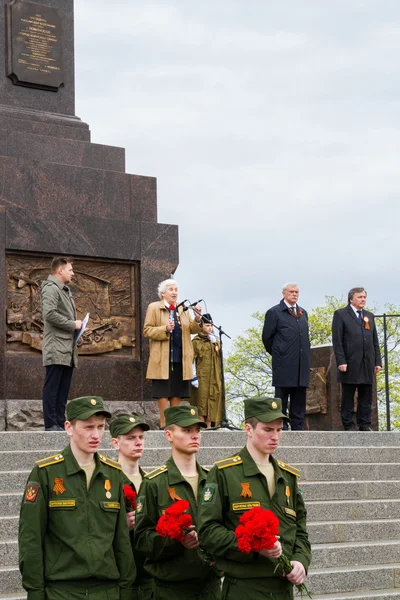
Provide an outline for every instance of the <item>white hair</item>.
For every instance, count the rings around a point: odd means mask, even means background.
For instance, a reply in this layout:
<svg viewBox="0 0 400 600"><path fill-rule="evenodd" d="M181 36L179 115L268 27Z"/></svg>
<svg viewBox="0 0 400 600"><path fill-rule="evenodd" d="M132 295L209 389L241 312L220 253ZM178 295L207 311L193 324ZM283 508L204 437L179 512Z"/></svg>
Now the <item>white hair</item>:
<svg viewBox="0 0 400 600"><path fill-rule="evenodd" d="M163 281L158 285L158 295L161 300L162 298L162 293L165 293L168 287L168 286L175 285L177 286L177 281L173 279L167 279Z"/></svg>
<svg viewBox="0 0 400 600"><path fill-rule="evenodd" d="M288 282L283 285L282 293L283 292L284 292L290 288L293 287L299 287L297 283L289 282Z"/></svg>

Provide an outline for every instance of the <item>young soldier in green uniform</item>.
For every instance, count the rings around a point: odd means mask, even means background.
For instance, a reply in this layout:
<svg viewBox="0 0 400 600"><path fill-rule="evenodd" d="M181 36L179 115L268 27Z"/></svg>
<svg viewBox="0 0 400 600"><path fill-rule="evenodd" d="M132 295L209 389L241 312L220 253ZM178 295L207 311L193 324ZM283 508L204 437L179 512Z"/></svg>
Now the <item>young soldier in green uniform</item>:
<svg viewBox="0 0 400 600"><path fill-rule="evenodd" d="M225 572L222 597L226 600L240 600L250 595L253 600L266 598L278 600L289 600L293 598L293 585L303 584L311 558L311 550L306 527L306 509L297 485L298 470L293 467L276 460L273 456L281 437L283 419L289 419L282 413L281 400L268 398L250 398L245 401L245 428L247 436L247 445L235 456L215 463L207 478L199 515L199 537L202 547L214 556L218 568ZM278 516L280 524L280 539L271 550L244 554L239 551L234 531L239 523L240 515L256 506L271 510ZM293 571L284 577L275 559L283 552L293 564Z"/></svg>
<svg viewBox="0 0 400 600"><path fill-rule="evenodd" d="M138 492L143 478L146 474L144 470L139 466L139 461L143 454L145 432L150 429L149 425L137 417L130 415L122 415L111 422L110 427L110 431L112 438L112 445L119 452L118 460L122 468L124 481L124 485L130 485L133 491ZM153 583L152 579L144 569L145 556L140 552L135 549L134 556L137 573L136 581L133 587L134 593L134 598L141 600L151 600L153 596ZM127 509L127 521L131 539L132 549L134 546L134 538L135 512Z"/></svg>
<svg viewBox="0 0 400 600"><path fill-rule="evenodd" d="M215 573L199 556L197 551L198 543L196 528L187 533L183 541L179 542L160 536L155 530L159 518L168 507L178 500L187 500L190 504L190 511L195 528L197 524L197 515L198 499L201 499L206 478L206 472L196 461L196 455L200 446L200 428L207 425L198 418L197 409L189 406L169 407L165 410L166 426L165 434L172 447L172 456L165 465L147 474L142 483L137 503L135 533L136 548L140 549L147 557L145 567L154 578L154 600L220 600L220 579Z"/></svg>
<svg viewBox="0 0 400 600"><path fill-rule="evenodd" d="M96 396L76 398L67 404L67 419L65 427L71 443L61 452L37 462L29 477L21 506L19 536L19 562L23 586L28 593L28 600L78 600L84 596L94 600L131 600L135 568L126 520L121 465L97 452L104 432L105 419L112 416L104 407L103 398Z"/></svg>

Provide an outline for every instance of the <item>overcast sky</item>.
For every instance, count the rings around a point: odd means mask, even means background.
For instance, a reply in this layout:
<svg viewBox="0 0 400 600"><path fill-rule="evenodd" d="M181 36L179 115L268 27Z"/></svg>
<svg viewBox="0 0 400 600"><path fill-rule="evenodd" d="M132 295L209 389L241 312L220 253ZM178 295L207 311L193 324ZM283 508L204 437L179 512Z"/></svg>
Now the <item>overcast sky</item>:
<svg viewBox="0 0 400 600"><path fill-rule="evenodd" d="M324 295L344 295L353 285L365 285L371 305L398 301L400 153L399 77L400 33L400 3L396 0L204 0L200 2L192 0L75 0L76 72L76 114L90 125L93 142L125 147L127 173L157 176L159 222L179 224L180 264L176 274L182 298L204 298L213 317L233 338L252 325L251 313L268 309L280 300L282 284L288 280L300 283L300 303L308 310L324 302Z"/></svg>

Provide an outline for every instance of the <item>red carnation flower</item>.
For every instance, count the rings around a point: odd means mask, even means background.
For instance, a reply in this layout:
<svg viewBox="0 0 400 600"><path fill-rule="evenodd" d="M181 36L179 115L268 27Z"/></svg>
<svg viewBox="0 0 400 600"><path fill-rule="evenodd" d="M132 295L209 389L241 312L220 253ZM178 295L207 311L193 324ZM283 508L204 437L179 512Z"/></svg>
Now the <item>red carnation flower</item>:
<svg viewBox="0 0 400 600"><path fill-rule="evenodd" d="M135 511L136 509L136 501L137 495L130 485L125 485L123 486L123 490L125 501L126 509L128 512Z"/></svg>
<svg viewBox="0 0 400 600"><path fill-rule="evenodd" d="M181 500L176 502L166 509L163 515L159 519L156 526L156 532L163 537L168 537L177 541L182 542L189 529L192 524L192 516L186 512L189 508L189 502L185 500Z"/></svg>

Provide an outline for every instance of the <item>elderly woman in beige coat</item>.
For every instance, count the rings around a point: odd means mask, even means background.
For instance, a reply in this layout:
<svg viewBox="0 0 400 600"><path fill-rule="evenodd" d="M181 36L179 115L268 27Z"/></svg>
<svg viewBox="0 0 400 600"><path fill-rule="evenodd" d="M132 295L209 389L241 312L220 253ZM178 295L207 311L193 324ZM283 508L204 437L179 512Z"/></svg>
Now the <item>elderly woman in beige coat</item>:
<svg viewBox="0 0 400 600"><path fill-rule="evenodd" d="M192 364L193 360L193 349L191 339L191 333L195 334L200 332L201 308L196 305L195 322L190 316L188 311L184 311L182 306L177 308L178 292L177 282L171 278L161 282L158 287L158 293L160 300L149 305L146 314L143 333L150 341L150 354L146 377L152 380L152 397L158 399L158 403L160 418L160 428L165 428L164 410L168 407L168 398L172 407L180 404L181 398L190 398L190 382L193 376Z"/></svg>

